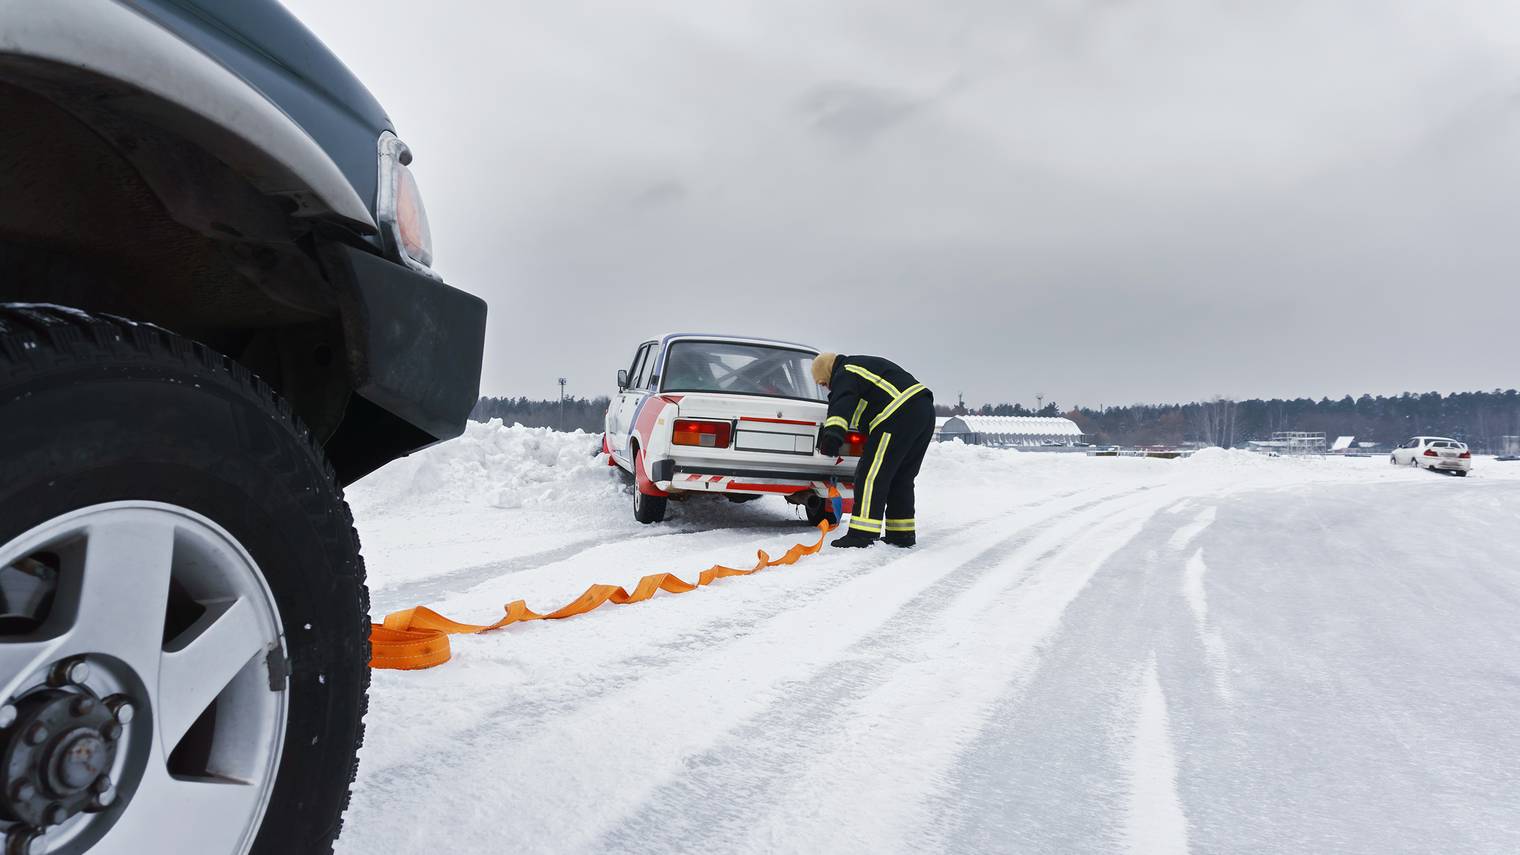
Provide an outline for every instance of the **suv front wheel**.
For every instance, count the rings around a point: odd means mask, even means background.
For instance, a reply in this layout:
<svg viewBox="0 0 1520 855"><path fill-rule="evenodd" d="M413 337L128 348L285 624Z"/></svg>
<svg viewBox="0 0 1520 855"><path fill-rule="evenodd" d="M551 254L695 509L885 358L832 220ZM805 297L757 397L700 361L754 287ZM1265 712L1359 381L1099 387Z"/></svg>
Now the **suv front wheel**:
<svg viewBox="0 0 1520 855"><path fill-rule="evenodd" d="M281 399L237 362L156 327L55 307L0 305L0 645L0 825L7 851L274 853L329 852L339 829L362 737L368 682L368 596L351 517L324 456Z"/></svg>

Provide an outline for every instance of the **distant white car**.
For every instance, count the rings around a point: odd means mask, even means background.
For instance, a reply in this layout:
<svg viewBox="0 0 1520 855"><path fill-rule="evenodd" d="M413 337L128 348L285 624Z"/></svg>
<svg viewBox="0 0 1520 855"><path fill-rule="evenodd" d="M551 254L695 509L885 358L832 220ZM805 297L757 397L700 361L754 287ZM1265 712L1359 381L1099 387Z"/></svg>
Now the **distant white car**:
<svg viewBox="0 0 1520 855"><path fill-rule="evenodd" d="M664 519L668 500L701 495L724 496L735 503L773 494L806 507L809 521L815 524L835 514L828 497L831 482L847 497L866 436L852 429L841 457L825 457L815 451L818 431L827 413L826 392L812 381L809 364L819 351L809 346L764 339L678 333L639 344L629 368L617 372L618 389L608 408L603 446L611 464L631 473L635 482L634 515L639 522L654 523ZM843 513L851 511L845 499Z"/></svg>
<svg viewBox="0 0 1520 855"><path fill-rule="evenodd" d="M1389 462L1395 465L1406 465L1451 473L1460 476L1466 476L1471 469L1471 454L1466 443L1444 437L1417 436L1411 438L1393 450Z"/></svg>

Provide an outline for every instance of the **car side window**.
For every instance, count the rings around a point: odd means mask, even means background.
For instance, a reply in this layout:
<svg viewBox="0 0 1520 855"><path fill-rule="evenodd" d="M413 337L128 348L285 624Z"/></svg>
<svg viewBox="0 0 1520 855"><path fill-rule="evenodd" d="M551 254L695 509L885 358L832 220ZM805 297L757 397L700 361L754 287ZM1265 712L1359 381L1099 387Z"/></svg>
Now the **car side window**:
<svg viewBox="0 0 1520 855"><path fill-rule="evenodd" d="M642 373L639 384L640 388L651 388L654 382L658 379L655 372L659 363L660 351L659 344L650 343L649 357Z"/></svg>
<svg viewBox="0 0 1520 855"><path fill-rule="evenodd" d="M654 345L646 344L644 348L645 357L633 381L633 388L641 390L647 388L650 375L656 355Z"/></svg>
<svg viewBox="0 0 1520 855"><path fill-rule="evenodd" d="M645 345L640 347L637 351L628 373L628 388L632 389L639 388L638 377L644 366L649 350L649 346Z"/></svg>

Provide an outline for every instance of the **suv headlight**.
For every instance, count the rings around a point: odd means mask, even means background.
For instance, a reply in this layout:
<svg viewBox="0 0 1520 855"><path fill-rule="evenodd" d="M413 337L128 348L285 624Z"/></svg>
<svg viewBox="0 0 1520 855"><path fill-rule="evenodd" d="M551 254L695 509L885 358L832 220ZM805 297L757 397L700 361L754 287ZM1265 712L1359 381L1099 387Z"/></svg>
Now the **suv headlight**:
<svg viewBox="0 0 1520 855"><path fill-rule="evenodd" d="M408 167L412 157L409 148L391 132L385 131L378 138L379 179L377 197L377 218L389 252L412 268L435 278L441 278L432 269L433 253L431 235L425 208L414 177Z"/></svg>

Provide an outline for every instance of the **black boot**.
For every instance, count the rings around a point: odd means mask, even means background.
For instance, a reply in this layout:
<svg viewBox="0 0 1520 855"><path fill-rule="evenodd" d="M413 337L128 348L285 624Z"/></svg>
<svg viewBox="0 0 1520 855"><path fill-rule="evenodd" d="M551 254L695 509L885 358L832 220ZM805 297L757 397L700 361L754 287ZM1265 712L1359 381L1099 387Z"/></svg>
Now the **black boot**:
<svg viewBox="0 0 1520 855"><path fill-rule="evenodd" d="M887 544L898 547L905 548L913 547L916 543L916 536L914 532L887 532L884 539Z"/></svg>
<svg viewBox="0 0 1520 855"><path fill-rule="evenodd" d="M839 548L862 548L871 546L876 540L876 536L852 529L847 534L831 542L831 546Z"/></svg>

